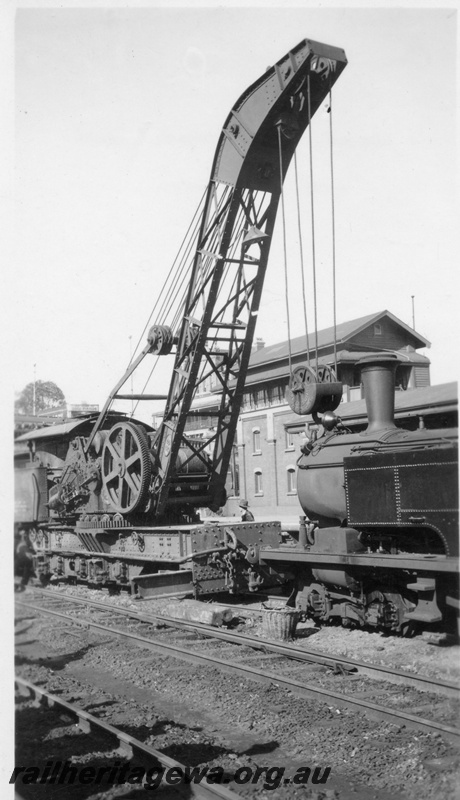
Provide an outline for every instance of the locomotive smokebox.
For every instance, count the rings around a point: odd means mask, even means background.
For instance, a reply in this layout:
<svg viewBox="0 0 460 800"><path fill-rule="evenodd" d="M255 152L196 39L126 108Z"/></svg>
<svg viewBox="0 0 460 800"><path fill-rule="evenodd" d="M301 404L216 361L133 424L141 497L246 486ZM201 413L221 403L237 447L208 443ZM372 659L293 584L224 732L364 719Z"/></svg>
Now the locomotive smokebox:
<svg viewBox="0 0 460 800"><path fill-rule="evenodd" d="M361 373L367 410L368 424L365 434L371 434L385 430L395 429L394 417L395 395L395 373L400 360L396 354L382 353L367 356L359 361L357 365L361 367Z"/></svg>

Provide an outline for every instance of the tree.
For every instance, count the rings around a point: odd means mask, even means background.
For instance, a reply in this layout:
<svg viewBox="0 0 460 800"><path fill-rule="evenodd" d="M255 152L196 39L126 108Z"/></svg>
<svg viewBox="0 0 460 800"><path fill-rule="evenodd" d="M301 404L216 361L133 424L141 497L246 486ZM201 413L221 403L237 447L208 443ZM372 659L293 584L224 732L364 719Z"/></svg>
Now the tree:
<svg viewBox="0 0 460 800"><path fill-rule="evenodd" d="M65 403L65 396L61 389L52 381L42 381L38 381L27 384L15 402L15 412L18 414L37 414L43 411L61 406Z"/></svg>

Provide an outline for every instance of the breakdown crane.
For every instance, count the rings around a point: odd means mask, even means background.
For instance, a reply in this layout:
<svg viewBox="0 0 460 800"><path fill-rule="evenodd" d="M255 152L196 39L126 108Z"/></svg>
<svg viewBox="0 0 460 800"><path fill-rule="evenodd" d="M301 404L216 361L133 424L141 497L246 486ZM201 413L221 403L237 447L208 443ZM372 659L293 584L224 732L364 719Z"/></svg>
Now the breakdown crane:
<svg viewBox="0 0 460 800"><path fill-rule="evenodd" d="M43 456L51 446L45 443L60 431L38 431L24 436L35 451L29 471L34 475L35 541L37 569L44 579L71 579L99 584L135 585L143 596L192 587L195 594L223 590L256 589L282 579L258 563L257 549L261 541L272 547L280 542L280 523L201 524L197 511L204 506L216 512L225 502L225 484L237 424L279 202L286 173L300 139L347 64L344 50L304 39L240 95L227 117L219 138L196 234L190 247L186 290L180 318L172 325L162 320L149 329L146 345L116 385L99 415L61 431L69 450L61 462ZM109 410L116 399L153 400L160 395L123 393L124 385L146 357L172 355L174 363L163 419L157 430ZM211 376L220 388L220 402L211 439L201 442L186 434L187 424L198 413L192 405L198 391ZM316 412L331 408L330 396L334 383L311 409Z"/></svg>

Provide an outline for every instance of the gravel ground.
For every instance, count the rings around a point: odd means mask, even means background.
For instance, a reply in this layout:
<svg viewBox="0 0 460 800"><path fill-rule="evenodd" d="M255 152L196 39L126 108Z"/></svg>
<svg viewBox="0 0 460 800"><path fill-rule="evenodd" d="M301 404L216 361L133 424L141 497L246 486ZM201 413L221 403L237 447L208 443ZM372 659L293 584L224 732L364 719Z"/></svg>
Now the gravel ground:
<svg viewBox="0 0 460 800"><path fill-rule="evenodd" d="M297 625L295 643L301 647L344 656L352 659L379 664L430 677L438 677L443 680L460 683L460 644L457 638L450 634L437 630L420 632L413 638L404 638L385 633L346 629L339 626L327 626L319 628L310 620ZM239 605L241 624L236 630L253 635L263 636L261 618L264 604L259 602L245 604L245 610ZM108 596L104 594L103 601L125 608L147 613L149 609L159 611L170 605L171 600L139 601L126 594ZM55 588L55 591L65 596L85 597L101 601L101 592L83 587Z"/></svg>
<svg viewBox="0 0 460 800"><path fill-rule="evenodd" d="M332 768L326 785L283 785L267 788L260 783L228 786L241 795L262 800L268 797L354 800L385 800L401 798L416 800L453 799L457 797L460 752L438 735L417 733L402 726L372 721L354 712L296 696L276 685L261 685L206 667L199 667L162 657L77 627L68 628L65 623L43 618L32 619L23 611L17 617L20 644L17 673L34 682L42 681L47 689L83 706L88 710L185 764L222 767L229 776L242 767L284 767L289 776L302 766ZM458 646L442 633L426 633L410 640L337 628L325 628L318 631L308 623L299 625L296 640L299 645L362 660L366 660L455 681L459 671ZM85 743L80 751L83 734L70 736L64 721L46 722L51 730L44 737L40 725L31 724L29 704L22 702L18 709L17 746L40 756L42 762L57 756L92 759L96 763L111 763L114 751ZM100 792L97 787L74 787L81 792L68 797L108 799L128 796L126 785ZM261 627L257 607L241 617L241 629L257 634ZM110 598L115 605L146 609L153 604L135 602L128 596ZM41 800L41 787L31 786L23 797ZM65 591L100 598L100 593L77 589ZM137 797L142 787L129 787Z"/></svg>

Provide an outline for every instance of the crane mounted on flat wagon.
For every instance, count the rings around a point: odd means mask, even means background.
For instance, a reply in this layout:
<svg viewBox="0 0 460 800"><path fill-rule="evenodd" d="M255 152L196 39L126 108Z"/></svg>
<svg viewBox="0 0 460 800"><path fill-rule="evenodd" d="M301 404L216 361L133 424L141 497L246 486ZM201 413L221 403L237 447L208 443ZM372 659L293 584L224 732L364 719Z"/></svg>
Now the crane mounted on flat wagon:
<svg viewBox="0 0 460 800"><path fill-rule="evenodd" d="M458 579L458 430L398 430L394 421L395 354L382 353L362 360L361 368L368 416L368 429L350 433L334 413L343 392L332 371L317 363L293 367L286 395L293 411L317 419L321 435L303 444L298 461L298 496L303 516L296 537L283 537L280 522L201 521L198 510L204 506L216 511L225 504L225 485L283 182L299 141L347 63L342 50L305 39L245 91L229 113L221 132L197 226L185 249L187 268L173 282L172 294L177 297L177 283L186 286L182 304L169 323L162 304L160 317L148 332L147 343L114 388L100 414L22 436L33 452L29 463L17 472L18 520L29 529L34 544L36 573L45 581L73 581L95 586L129 586L142 597L256 591L284 583L299 611L321 623L337 620L346 625L381 627L399 633L410 632L415 623L433 624L460 610ZM123 387L144 359L171 355L175 361L163 418L157 429L110 410L115 399L153 400L159 395L125 395ZM190 421L200 414L193 405L197 394L210 377L221 390L211 438L202 441L188 434Z"/></svg>
<svg viewBox="0 0 460 800"><path fill-rule="evenodd" d="M37 570L43 579L80 581L100 585L136 585L139 593L152 594L181 586L197 594L244 588L254 590L283 580L257 561L257 548L262 540L271 547L280 543L280 523L201 524L196 510L204 506L216 511L225 503L225 485L279 202L286 173L299 141L347 63L343 50L304 39L248 88L231 109L220 134L195 240L190 253L186 292L180 318L174 326L162 320L149 329L146 346L117 383L98 417L23 436L35 452L26 474L21 474L22 510L29 504ZM110 408L114 400L129 397L122 388L144 359L171 354L175 359L163 419L156 431L144 423L115 414ZM187 424L196 414L192 404L198 391L212 375L222 391L211 438L204 442L187 435ZM151 400L159 396L142 394L135 399ZM53 439L59 438L59 454Z"/></svg>

